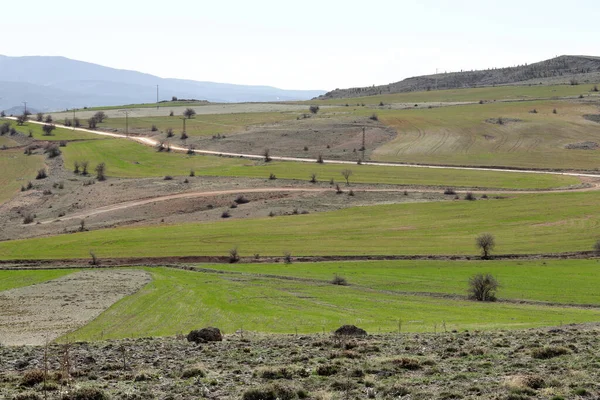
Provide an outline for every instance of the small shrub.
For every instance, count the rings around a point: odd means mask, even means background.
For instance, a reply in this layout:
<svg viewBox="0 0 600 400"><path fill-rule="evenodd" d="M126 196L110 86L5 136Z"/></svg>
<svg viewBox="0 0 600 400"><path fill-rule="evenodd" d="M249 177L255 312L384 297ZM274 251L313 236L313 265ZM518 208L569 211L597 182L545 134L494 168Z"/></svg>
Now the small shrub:
<svg viewBox="0 0 600 400"><path fill-rule="evenodd" d="M555 109L557 108L553 109L553 114L557 114L557 109Z"/></svg>
<svg viewBox="0 0 600 400"><path fill-rule="evenodd" d="M182 373L180 378L185 379L196 377L205 377L206 375L205 371L199 366L196 366L185 369Z"/></svg>
<svg viewBox="0 0 600 400"><path fill-rule="evenodd" d="M275 174L271 173L270 172L269 179L270 180L275 180L277 179Z"/></svg>
<svg viewBox="0 0 600 400"><path fill-rule="evenodd" d="M172 111L170 111L169 116L172 117L174 116L174 112Z"/></svg>
<svg viewBox="0 0 600 400"><path fill-rule="evenodd" d="M456 193L454 189L452 188L446 188L444 191L444 195L456 195Z"/></svg>
<svg viewBox="0 0 600 400"><path fill-rule="evenodd" d="M238 195L234 201L238 204L246 204L250 202L250 200L249 200L242 195Z"/></svg>
<svg viewBox="0 0 600 400"><path fill-rule="evenodd" d="M158 130L157 126L153 124L151 127L151 131L154 132L158 131ZM169 135L168 137L170 137ZM172 137L172 134L171 135Z"/></svg>
<svg viewBox="0 0 600 400"><path fill-rule="evenodd" d="M313 183L317 183L317 177L316 173L312 173L311 175L310 182Z"/></svg>
<svg viewBox="0 0 600 400"><path fill-rule="evenodd" d="M163 178L165 180L173 180L173 177L168 175Z"/></svg>
<svg viewBox="0 0 600 400"><path fill-rule="evenodd" d="M234 209L238 207L239 206L235 203L232 203L230 206L231 209Z"/></svg>
<svg viewBox="0 0 600 400"><path fill-rule="evenodd" d="M532 357L538 359L549 359L560 356L565 355L570 353L568 349L564 347L556 346L550 347L537 348L532 351Z"/></svg>
<svg viewBox="0 0 600 400"><path fill-rule="evenodd" d="M379 106L382 107L385 105L383 101L380 101Z"/></svg>
<svg viewBox="0 0 600 400"><path fill-rule="evenodd" d="M326 364L328 365L321 365L317 367L316 371L317 375L322 376L330 376L334 375L338 373L339 369L340 368L335 365L331 364Z"/></svg>
<svg viewBox="0 0 600 400"><path fill-rule="evenodd" d="M95 167L95 171L97 175L97 179L98 181L102 181L106 180L106 176L105 174L106 170L106 166L104 162L102 162Z"/></svg>
<svg viewBox="0 0 600 400"><path fill-rule="evenodd" d="M319 112L320 108L320 107L316 105L312 105L309 107L309 111L313 114L317 114Z"/></svg>
<svg viewBox="0 0 600 400"><path fill-rule="evenodd" d="M235 248L230 249L229 254L229 262L232 263L237 263L240 259L239 253L237 247L233 247Z"/></svg>
<svg viewBox="0 0 600 400"><path fill-rule="evenodd" d="M67 145L67 141L63 141L65 140L59 142L59 147L66 147Z"/></svg>
<svg viewBox="0 0 600 400"><path fill-rule="evenodd" d="M292 264L292 258L291 253L287 252L284 255L284 263L287 264Z"/></svg>
<svg viewBox="0 0 600 400"><path fill-rule="evenodd" d="M374 121L378 121L378 115L375 113L373 113L369 118L369 119Z"/></svg>
<svg viewBox="0 0 600 400"><path fill-rule="evenodd" d="M90 264L96 266L100 264L100 263L95 253L95 252L90 250L89 253L89 254L91 258Z"/></svg>
<svg viewBox="0 0 600 400"><path fill-rule="evenodd" d="M595 86L590 90L593 92L598 92L599 90L597 85L593 85Z"/></svg>
<svg viewBox="0 0 600 400"><path fill-rule="evenodd" d="M419 360L411 358L403 357L393 360L393 363L397 368L409 370L416 370L421 369L421 365L419 361Z"/></svg>
<svg viewBox="0 0 600 400"><path fill-rule="evenodd" d="M265 149L263 152L264 161L266 162L270 162L272 159L270 155L270 151L269 149Z"/></svg>
<svg viewBox="0 0 600 400"><path fill-rule="evenodd" d="M224 211L223 211L221 215L221 218L226 219L226 218L230 218L231 216L231 215L228 210Z"/></svg>
<svg viewBox="0 0 600 400"><path fill-rule="evenodd" d="M534 108L534 109L530 111L531 112L529 113L536 114L538 113L537 109Z"/></svg>
<svg viewBox="0 0 600 400"><path fill-rule="evenodd" d="M54 135L52 133L56 128L56 126L51 124L44 124L42 128L43 132L43 136L50 136Z"/></svg>
<svg viewBox="0 0 600 400"><path fill-rule="evenodd" d="M339 185L340 184L336 184L336 194L342 194L343 192Z"/></svg>
<svg viewBox="0 0 600 400"><path fill-rule="evenodd" d="M23 220L23 224L30 224L34 222L34 215L28 213L24 216Z"/></svg>
<svg viewBox="0 0 600 400"><path fill-rule="evenodd" d="M595 252L600 254L600 239L598 239L594 245L594 250Z"/></svg>
<svg viewBox="0 0 600 400"><path fill-rule="evenodd" d="M53 158L57 157L61 155L61 151L57 145L53 144L54 145L50 145L45 151L45 153L47 153L49 158Z"/></svg>
<svg viewBox="0 0 600 400"><path fill-rule="evenodd" d="M274 217L276 214L272 211L270 211L268 215L270 217Z"/></svg>
<svg viewBox="0 0 600 400"><path fill-rule="evenodd" d="M319 154L316 162L322 164L324 163L324 160L321 154Z"/></svg>
<svg viewBox="0 0 600 400"><path fill-rule="evenodd" d="M476 244L477 248L481 250L482 254L482 258L486 259L489 258L491 252L494 248L496 243L495 242L495 238L492 234L488 233L480 234L476 239Z"/></svg>
<svg viewBox="0 0 600 400"><path fill-rule="evenodd" d="M185 140L189 137L186 132L182 132L180 138L181 140Z"/></svg>
<svg viewBox="0 0 600 400"><path fill-rule="evenodd" d="M480 197L483 199L488 199L488 198L487 194L484 194Z"/></svg>
<svg viewBox="0 0 600 400"><path fill-rule="evenodd" d="M306 151L310 150L309 149L308 146L304 146L303 150Z"/></svg>
<svg viewBox="0 0 600 400"><path fill-rule="evenodd" d="M487 302L492 302L496 300L496 292L499 286L499 284L495 277L490 274L476 274L469 279L469 298L473 300Z"/></svg>
<svg viewBox="0 0 600 400"><path fill-rule="evenodd" d="M102 389L94 387L89 386L87 387L81 387L74 390L64 395L63 395L62 399L67 400L108 400L110 399L109 395L105 393Z"/></svg>
<svg viewBox="0 0 600 400"><path fill-rule="evenodd" d="M43 382L44 380L44 371L40 369L31 369L33 370L29 370L25 371L22 377L21 381L21 385L30 387Z"/></svg>
<svg viewBox="0 0 600 400"><path fill-rule="evenodd" d="M35 179L39 180L47 178L47 173L45 168L43 168L39 170L38 171Z"/></svg>
<svg viewBox="0 0 600 400"><path fill-rule="evenodd" d="M470 201L475 201L476 199L475 195L471 192L467 192L465 196L465 200Z"/></svg>
<svg viewBox="0 0 600 400"><path fill-rule="evenodd" d="M350 192L349 190L348 195L354 197L352 196L356 196L355 195L352 189L350 189Z"/></svg>
<svg viewBox="0 0 600 400"><path fill-rule="evenodd" d="M336 285L343 286L347 286L350 284L346 281L348 280L342 276L335 274L333 278L330 282L331 284Z"/></svg>

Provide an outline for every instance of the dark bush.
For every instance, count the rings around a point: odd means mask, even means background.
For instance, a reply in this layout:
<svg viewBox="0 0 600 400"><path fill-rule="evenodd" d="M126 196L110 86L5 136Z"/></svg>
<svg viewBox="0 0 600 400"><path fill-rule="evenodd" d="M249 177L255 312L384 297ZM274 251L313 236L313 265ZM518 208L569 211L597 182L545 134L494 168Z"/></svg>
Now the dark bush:
<svg viewBox="0 0 600 400"><path fill-rule="evenodd" d="M23 218L23 224L30 224L34 222L34 215L27 213L29 214L25 214Z"/></svg>
<svg viewBox="0 0 600 400"><path fill-rule="evenodd" d="M47 153L49 158L53 158L57 157L61 155L61 151L57 145L55 144L53 144L46 148L45 153Z"/></svg>
<svg viewBox="0 0 600 400"><path fill-rule="evenodd" d="M102 389L94 387L80 387L66 394L61 397L65 400L108 400L110 399L109 395L105 393Z"/></svg>
<svg viewBox="0 0 600 400"><path fill-rule="evenodd" d="M44 371L40 369L31 369L33 370L29 370L25 371L22 377L21 381L21 385L30 387L43 382L44 380Z"/></svg>
<svg viewBox="0 0 600 400"><path fill-rule="evenodd" d="M52 132L56 129L56 126L52 124L46 124L42 126L43 133L44 131L43 136L52 136Z"/></svg>
<svg viewBox="0 0 600 400"><path fill-rule="evenodd" d="M347 286L348 284L347 279L342 276L335 274L333 278L330 282L331 284L343 286Z"/></svg>
<svg viewBox="0 0 600 400"><path fill-rule="evenodd" d="M98 121L93 117L87 120L89 130L90 129L95 129L97 127Z"/></svg>
<svg viewBox="0 0 600 400"><path fill-rule="evenodd" d="M183 113L183 114L186 118L190 119L197 114L193 108L186 108L186 109Z"/></svg>
<svg viewBox="0 0 600 400"><path fill-rule="evenodd" d="M292 264L292 258L291 253L287 252L284 255L284 263L287 264Z"/></svg>
<svg viewBox="0 0 600 400"><path fill-rule="evenodd" d="M320 108L320 107L316 105L312 105L309 107L309 111L313 114L317 114L319 112Z"/></svg>
<svg viewBox="0 0 600 400"><path fill-rule="evenodd" d="M181 375L181 378L186 379L196 377L205 377L206 375L205 371L200 367L196 366L197 367L191 367L184 370Z"/></svg>
<svg viewBox="0 0 600 400"><path fill-rule="evenodd" d="M482 258L486 259L489 258L491 252L495 246L495 238L492 234L488 233L480 234L476 239L476 244L477 248L481 250L482 254Z"/></svg>
<svg viewBox="0 0 600 400"><path fill-rule="evenodd" d="M230 249L229 254L229 262L231 263L235 263L239 261L240 259L239 253L237 247L233 247L235 248Z"/></svg>
<svg viewBox="0 0 600 400"><path fill-rule="evenodd" d="M45 168L43 168L39 170L38 171L35 179L37 179L38 180L47 178L47 173Z"/></svg>
<svg viewBox="0 0 600 400"><path fill-rule="evenodd" d="M213 327L208 327L198 330L193 330L187 335L187 339L189 342L200 343L213 342L222 341L223 337L220 329Z"/></svg>
<svg viewBox="0 0 600 400"><path fill-rule="evenodd" d="M107 118L106 114L102 111L99 111L95 113L93 118L98 122L96 123L102 123Z"/></svg>
<svg viewBox="0 0 600 400"><path fill-rule="evenodd" d="M270 151L269 149L265 149L263 153L264 160L265 162L269 162L273 159L270 156Z"/></svg>
<svg viewBox="0 0 600 400"><path fill-rule="evenodd" d="M470 201L475 201L476 199L475 195L471 192L467 192L465 196L465 200Z"/></svg>
<svg viewBox="0 0 600 400"><path fill-rule="evenodd" d="M271 173L270 172L269 179L270 180L275 180L277 179L275 174Z"/></svg>
<svg viewBox="0 0 600 400"><path fill-rule="evenodd" d="M95 171L97 175L97 179L98 181L102 181L106 180L106 174L105 176L106 170L106 166L104 162L102 162L95 167Z"/></svg>
<svg viewBox="0 0 600 400"><path fill-rule="evenodd" d="M495 277L490 274L476 274L469 279L469 298L473 300L487 302L492 302L496 300L496 292L499 286L499 284Z"/></svg>
<svg viewBox="0 0 600 400"><path fill-rule="evenodd" d="M322 154L319 154L316 162L322 164L324 163L324 158L323 160Z"/></svg>
<svg viewBox="0 0 600 400"><path fill-rule="evenodd" d="M456 193L454 189L452 188L446 188L444 191L444 195L456 195Z"/></svg>
<svg viewBox="0 0 600 400"><path fill-rule="evenodd" d="M313 183L317 183L317 177L316 173L312 173L311 175L310 182Z"/></svg>
<svg viewBox="0 0 600 400"><path fill-rule="evenodd" d="M317 375L322 376L330 376L334 375L339 372L339 368L335 365L331 364L326 364L328 365L321 365L317 367L316 371Z"/></svg>
<svg viewBox="0 0 600 400"><path fill-rule="evenodd" d="M234 201L235 203L240 204L246 204L250 202L250 200L249 200L242 195L238 195Z"/></svg>
<svg viewBox="0 0 600 400"><path fill-rule="evenodd" d="M168 175L163 178L165 180L173 180L173 177Z"/></svg>
<svg viewBox="0 0 600 400"><path fill-rule="evenodd" d="M375 113L373 113L369 118L369 119L374 121L378 121L378 115Z"/></svg>
<svg viewBox="0 0 600 400"><path fill-rule="evenodd" d="M221 218L227 219L225 218L230 218L231 216L230 212L226 210L226 211L222 211Z"/></svg>
<svg viewBox="0 0 600 400"><path fill-rule="evenodd" d="M151 127L151 131L154 132L158 131L158 130L157 126L153 124ZM170 137L173 136L171 132L171 136L169 136L167 133L167 137Z"/></svg>

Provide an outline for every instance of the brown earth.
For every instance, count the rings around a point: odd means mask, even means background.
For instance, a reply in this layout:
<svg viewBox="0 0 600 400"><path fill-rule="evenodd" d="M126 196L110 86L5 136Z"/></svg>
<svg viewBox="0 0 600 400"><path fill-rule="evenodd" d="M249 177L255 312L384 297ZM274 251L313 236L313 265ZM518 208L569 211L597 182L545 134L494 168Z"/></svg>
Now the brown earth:
<svg viewBox="0 0 600 400"><path fill-rule="evenodd" d="M44 344L84 325L99 315L114 303L122 298L135 292L152 280L149 273L143 271L129 270L84 270L53 280L30 286L0 292L0 341L2 345Z"/></svg>

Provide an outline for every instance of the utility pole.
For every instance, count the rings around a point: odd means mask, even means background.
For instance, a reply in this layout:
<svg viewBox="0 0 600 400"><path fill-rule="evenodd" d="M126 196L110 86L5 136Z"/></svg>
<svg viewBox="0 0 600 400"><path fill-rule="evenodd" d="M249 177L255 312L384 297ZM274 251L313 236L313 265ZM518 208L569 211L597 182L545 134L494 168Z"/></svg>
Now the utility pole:
<svg viewBox="0 0 600 400"><path fill-rule="evenodd" d="M362 159L365 160L366 140L365 142L365 127L363 127L362 130Z"/></svg>
<svg viewBox="0 0 600 400"><path fill-rule="evenodd" d="M159 108L159 85L156 85L157 90L156 92L157 96L156 99L157 107L157 111Z"/></svg>
<svg viewBox="0 0 600 400"><path fill-rule="evenodd" d="M72 126L72 130L75 130L75 121L76 117L75 112L77 110L73 109L73 117Z"/></svg>
<svg viewBox="0 0 600 400"><path fill-rule="evenodd" d="M24 115L27 115L27 101L22 102L24 103Z"/></svg>
<svg viewBox="0 0 600 400"><path fill-rule="evenodd" d="M435 78L436 86L436 92L438 89L438 68L436 68L436 80Z"/></svg>
<svg viewBox="0 0 600 400"><path fill-rule="evenodd" d="M181 133L186 133L186 118L184 118L186 117L182 118L183 122L183 132Z"/></svg>
<svg viewBox="0 0 600 400"><path fill-rule="evenodd" d="M118 111L125 114L126 122L126 135L128 135L128 115L130 111L131 110L124 109L126 110L120 110Z"/></svg>

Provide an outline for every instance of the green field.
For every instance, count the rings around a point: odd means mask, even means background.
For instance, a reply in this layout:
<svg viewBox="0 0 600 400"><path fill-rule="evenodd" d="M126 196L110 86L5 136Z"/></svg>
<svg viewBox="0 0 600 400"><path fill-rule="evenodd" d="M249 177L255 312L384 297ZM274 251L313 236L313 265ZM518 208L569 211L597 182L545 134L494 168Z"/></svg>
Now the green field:
<svg viewBox="0 0 600 400"><path fill-rule="evenodd" d="M16 149L14 150L6 150L0 151L0 171L3 171L0 175L0 204L6 201L15 195L19 190L21 186L26 185L29 180L34 181L37 170L44 166L43 156L33 155L28 156L24 155L22 149Z"/></svg>
<svg viewBox="0 0 600 400"><path fill-rule="evenodd" d="M564 101L544 101L483 104L411 110L378 110L379 121L397 131L398 135L395 139L377 148L371 157L375 160L435 164L493 166L528 168L544 168L597 170L600 166L600 153L596 150L582 150L566 149L567 145L585 142L600 143L600 124L584 119L583 114L598 114L598 105ZM502 124L487 122L502 117L506 122ZM555 108L558 114L552 114Z"/></svg>
<svg viewBox="0 0 600 400"><path fill-rule="evenodd" d="M288 120L295 120L299 113L285 112L263 112L261 113L215 114L197 115L194 118L186 119L186 132L190 137L197 136L209 136L220 134L227 134L239 132L243 132L247 127L255 125L271 124ZM130 132L139 131L144 131L151 133L152 125L156 126L159 131L163 133L169 128L173 129L176 136L171 139L173 143L180 143L179 137L183 129L182 115L176 115L172 117L166 116L162 117L128 117L128 123ZM98 127L106 129L118 129L124 133L126 126L126 118L109 118Z"/></svg>
<svg viewBox="0 0 600 400"><path fill-rule="evenodd" d="M350 208L326 213L268 218L236 220L236 211L243 212L243 206L232 212L232 219L210 223L194 223L178 225L112 229L0 243L0 259L88 258L88 250L93 249L99 257L148 257L202 255L226 255L229 249L237 245L243 257L256 254L280 256L289 251L294 255L344 255L475 254L474 238L482 232L492 232L497 238L497 253L547 253L590 250L600 235L600 194L596 192L515 195L505 199L385 205Z"/></svg>
<svg viewBox="0 0 600 400"><path fill-rule="evenodd" d="M189 155L181 153L160 153L153 149L133 142L120 139L74 142L62 150L67 168L71 168L75 161L88 160L93 165L102 162L106 163L108 176L138 178L143 177L172 175L177 176L187 175L194 168L196 175L215 176L233 176L257 178L268 178L271 172L281 179L290 179L309 180L312 173L316 173L319 181L343 181L341 170L352 169L351 183L375 183L401 185L416 185L495 188L500 189L546 189L573 185L579 182L577 178L554 175L458 170L445 169L445 170L423 168L320 164L315 163L273 162L266 164L261 161L257 161L211 156Z"/></svg>
<svg viewBox="0 0 600 400"><path fill-rule="evenodd" d="M33 138L37 140L50 141L60 141L64 140L68 141L75 140L88 140L101 138L95 134L58 127L53 131L51 136L44 136L42 129L43 125L31 122L26 122L23 126L18 126L14 120L0 119L0 123L8 122L19 132L28 136L30 131ZM64 121L54 121L57 123L61 123Z"/></svg>
<svg viewBox="0 0 600 400"><path fill-rule="evenodd" d="M141 103L139 104L131 104L115 106L110 106L90 107L83 109L77 109L77 111L85 111L108 110L117 110L125 108L156 108L158 103ZM205 101L168 101L166 102L159 103L159 107L162 109L166 109L170 107L184 107L186 106L193 107L218 104L219 103L209 103Z"/></svg>
<svg viewBox="0 0 600 400"><path fill-rule="evenodd" d="M20 270L14 271L4 270L0 270L0 291L13 289L21 287L28 286L55 279L76 272L74 270L63 269L65 270Z"/></svg>
<svg viewBox="0 0 600 400"><path fill-rule="evenodd" d="M354 105L358 104L377 105L381 102L385 104L396 103L452 102L477 102L481 100L487 101L549 99L557 97L569 97L583 95L590 95L594 84L574 85L560 85L504 86L428 91L401 93L349 98L312 101L304 102L308 104L341 105Z"/></svg>
<svg viewBox="0 0 600 400"><path fill-rule="evenodd" d="M416 293L436 293L465 295L466 283L471 276L478 273L492 273L502 285L498 296L503 299L523 300L570 304L587 304L600 305L600 294L597 289L600 279L600 259L581 260L502 261L375 261L306 263L286 265L278 264L222 264L205 266L210 269L244 274L289 277L329 282L335 275L343 276L353 286L369 287L374 290Z"/></svg>
<svg viewBox="0 0 600 400"><path fill-rule="evenodd" d="M373 332L398 331L398 320L402 321L402 332L429 332L456 329L511 329L581 322L598 321L600 310L499 303L484 303L388 293L369 286L334 286L325 281L303 282L256 276L206 273L156 268L149 270L154 280L135 294L121 300L89 324L69 336L71 340L93 340L115 338L171 335L204 326L217 326L228 334L239 329L278 333L305 333L328 332L344 324L355 324Z"/></svg>

